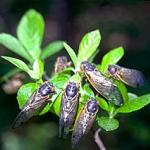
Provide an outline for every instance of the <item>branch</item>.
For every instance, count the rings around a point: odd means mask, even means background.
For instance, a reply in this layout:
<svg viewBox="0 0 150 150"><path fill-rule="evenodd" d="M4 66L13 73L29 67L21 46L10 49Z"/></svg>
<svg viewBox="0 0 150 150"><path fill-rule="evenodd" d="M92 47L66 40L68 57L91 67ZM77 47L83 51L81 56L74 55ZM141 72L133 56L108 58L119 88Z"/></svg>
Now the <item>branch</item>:
<svg viewBox="0 0 150 150"><path fill-rule="evenodd" d="M100 150L106 150L106 149L99 135L99 133L101 130L101 128L100 128L95 132L94 137L95 141Z"/></svg>

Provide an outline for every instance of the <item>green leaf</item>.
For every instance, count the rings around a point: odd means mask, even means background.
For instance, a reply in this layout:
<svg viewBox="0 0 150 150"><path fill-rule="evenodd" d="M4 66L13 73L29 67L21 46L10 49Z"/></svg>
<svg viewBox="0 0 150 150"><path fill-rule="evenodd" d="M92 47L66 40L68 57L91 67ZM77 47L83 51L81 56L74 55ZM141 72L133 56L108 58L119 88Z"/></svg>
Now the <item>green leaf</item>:
<svg viewBox="0 0 150 150"><path fill-rule="evenodd" d="M60 107L62 95L62 91L57 97L52 106L52 107L51 111L57 115L58 117L60 114Z"/></svg>
<svg viewBox="0 0 150 150"><path fill-rule="evenodd" d="M40 57L41 49L40 51L41 43L43 38L44 28L44 22L43 18L40 13L36 12L36 11L32 9L28 11L27 11L21 19L21 20L17 29L17 34L20 41L27 50L31 57L35 60L36 60Z"/></svg>
<svg viewBox="0 0 150 150"><path fill-rule="evenodd" d="M108 111L109 113L109 105L108 104L103 98L96 96L96 100L97 100L100 107L104 110Z"/></svg>
<svg viewBox="0 0 150 150"><path fill-rule="evenodd" d="M105 54L102 60L101 64L101 68L100 69L102 73L106 73L107 69L108 69L108 65L111 64L115 64L122 58L124 54L124 50L123 47L119 47L117 48L116 48L112 50Z"/></svg>
<svg viewBox="0 0 150 150"><path fill-rule="evenodd" d="M63 42L64 47L68 53L75 66L76 66L77 62L77 57L74 51L68 44L64 42L64 44Z"/></svg>
<svg viewBox="0 0 150 150"><path fill-rule="evenodd" d="M53 55L63 49L64 45L63 47L63 41L56 41L54 42L53 42L47 45L43 50L41 55L41 59L46 59L48 57Z"/></svg>
<svg viewBox="0 0 150 150"><path fill-rule="evenodd" d="M28 72L31 77L31 78L36 79L41 79L43 75L44 71L44 65L42 61L38 60L36 60L33 65L33 70L31 70Z"/></svg>
<svg viewBox="0 0 150 150"><path fill-rule="evenodd" d="M16 38L11 35L5 33L1 33L0 36L0 44L4 45L6 47L11 51L15 53L24 58L30 62L32 62L32 57L31 59L27 52L21 44Z"/></svg>
<svg viewBox="0 0 150 150"><path fill-rule="evenodd" d="M98 123L98 125L102 128L107 131L112 131L118 128L119 126L119 121L117 119L106 117L101 117L97 119Z"/></svg>
<svg viewBox="0 0 150 150"><path fill-rule="evenodd" d="M61 73L59 73L54 76L50 79L50 82L52 82L54 86L55 86L60 89L62 89L65 83L68 82L69 79L71 75L63 72Z"/></svg>
<svg viewBox="0 0 150 150"><path fill-rule="evenodd" d="M128 100L130 101L136 99L134 98L138 98L138 96L136 94L132 93L128 93Z"/></svg>
<svg viewBox="0 0 150 150"><path fill-rule="evenodd" d="M18 91L17 95L18 105L19 103L19 108L22 109L26 102L33 93L37 88L37 84L35 83L28 83L23 85L22 85Z"/></svg>
<svg viewBox="0 0 150 150"><path fill-rule="evenodd" d="M116 79L115 83L119 89L123 98L124 102L127 102L128 100L128 94L127 89L125 85L125 84L120 81L117 81Z"/></svg>
<svg viewBox="0 0 150 150"><path fill-rule="evenodd" d="M22 61L18 59L12 57L2 56L0 56L11 63L20 69L26 72L29 72L30 70L28 66Z"/></svg>
<svg viewBox="0 0 150 150"><path fill-rule="evenodd" d="M117 109L118 113L129 113L135 111L136 111L142 108L150 103L150 94L146 94L148 95L144 95L134 99L130 100L124 104L124 105L119 108L118 107L118 111Z"/></svg>
<svg viewBox="0 0 150 150"><path fill-rule="evenodd" d="M93 56L93 53L94 55L100 43L101 37L99 30L95 30L95 31L90 32L85 35L82 39L79 46L78 55L78 63L82 62L83 61L87 60Z"/></svg>

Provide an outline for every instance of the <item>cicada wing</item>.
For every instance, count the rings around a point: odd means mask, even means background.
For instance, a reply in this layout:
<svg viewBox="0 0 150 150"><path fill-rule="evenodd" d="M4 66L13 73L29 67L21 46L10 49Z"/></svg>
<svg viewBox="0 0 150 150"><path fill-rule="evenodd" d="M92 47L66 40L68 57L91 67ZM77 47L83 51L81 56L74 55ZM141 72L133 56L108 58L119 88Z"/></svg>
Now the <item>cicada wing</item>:
<svg viewBox="0 0 150 150"><path fill-rule="evenodd" d="M82 110L81 111L77 118L76 119L73 130L72 135L71 143L73 148L75 148L79 143L84 134L84 132L82 131L84 131L82 122L84 121L85 115L85 110L84 109Z"/></svg>
<svg viewBox="0 0 150 150"><path fill-rule="evenodd" d="M98 109L94 112L96 113L91 113L87 111L86 106L80 113L76 120L74 127L74 129L72 135L72 147L76 147L79 143L81 141L82 137L88 133L92 126L95 120L98 110Z"/></svg>
<svg viewBox="0 0 150 150"><path fill-rule="evenodd" d="M78 98L79 94L78 94L71 99L69 101L68 98L65 94L62 97L60 111L59 129L59 136L63 135L62 134L62 130L64 129L64 136L65 138L68 133L69 133L69 129L72 124L74 120L74 116L75 117L78 105Z"/></svg>
<svg viewBox="0 0 150 150"><path fill-rule="evenodd" d="M118 76L121 81L128 85L132 87L136 87L134 88L139 87L144 86L144 85L146 81L145 77L144 77L143 73L137 70L133 69L122 68L119 72Z"/></svg>
<svg viewBox="0 0 150 150"><path fill-rule="evenodd" d="M47 101L46 100L50 97L48 96L43 97L37 94L37 91L33 93L27 102L24 107L18 115L15 120L12 126L12 128L16 128L18 127L22 124L29 120L30 118L34 116L43 109L43 108L47 103Z"/></svg>
<svg viewBox="0 0 150 150"><path fill-rule="evenodd" d="M119 106L123 103L123 99L121 94L119 90L115 84L107 78L101 74L97 71L92 72L94 73L88 74L87 73L87 77L92 86L94 87L96 91L108 100L113 102L114 104Z"/></svg>

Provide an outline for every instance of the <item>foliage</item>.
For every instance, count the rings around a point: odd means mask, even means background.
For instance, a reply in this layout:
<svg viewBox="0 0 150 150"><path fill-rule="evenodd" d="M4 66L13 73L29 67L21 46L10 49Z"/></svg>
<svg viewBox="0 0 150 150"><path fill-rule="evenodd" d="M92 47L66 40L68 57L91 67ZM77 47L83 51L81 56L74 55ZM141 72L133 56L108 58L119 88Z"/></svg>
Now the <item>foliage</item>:
<svg viewBox="0 0 150 150"><path fill-rule="evenodd" d="M98 47L100 46L101 36L99 30L97 30L87 33L82 39L79 45L78 53L76 54L74 50L66 43L62 41L57 41L50 43L44 48L41 47L43 38L44 28L44 21L43 17L39 13L34 10L30 10L25 13L20 22L17 28L17 38L11 35L3 33L0 34L0 43L6 47L13 52L25 59L23 60L6 56L1 56L3 58L11 63L21 70L27 73L31 78L31 83L27 83L23 85L19 90L17 94L17 98L20 110L21 109L30 96L43 82L42 77L44 73L44 59L49 57L60 51L64 47L68 53L73 63L74 67L66 68L61 72L52 76L48 81L51 81L56 88L56 94L51 98L52 103L47 105L39 115L43 114L49 111L54 113L59 116L59 109L61 98L62 93L65 86L68 81L75 80L80 83L80 91L79 108L84 105L88 98L93 97L98 101L99 106L108 116L104 116L99 113L96 120L100 127L107 131L111 131L117 129L119 126L119 121L114 117L119 113L127 113L139 110L150 103L150 94L145 95L138 97L132 93L128 93L126 86L122 82L116 81L115 82L122 94L123 95L124 103L121 107L115 107L112 103L108 103L105 99L96 95L87 82L80 82L84 79L81 74L79 74L81 62L87 60L91 62L96 54L98 53ZM97 68L106 76L108 76L107 69L109 64L117 64L124 54L124 50L121 46L108 52L103 58L101 63L97 64Z"/></svg>

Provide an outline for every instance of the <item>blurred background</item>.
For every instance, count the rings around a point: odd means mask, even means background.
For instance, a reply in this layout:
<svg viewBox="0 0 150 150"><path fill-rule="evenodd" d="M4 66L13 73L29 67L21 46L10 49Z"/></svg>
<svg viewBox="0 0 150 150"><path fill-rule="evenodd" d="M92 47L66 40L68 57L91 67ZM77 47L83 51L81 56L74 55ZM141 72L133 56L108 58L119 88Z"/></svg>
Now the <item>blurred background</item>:
<svg viewBox="0 0 150 150"><path fill-rule="evenodd" d="M150 31L150 0L79 0L0 0L0 32L4 32L16 35L16 27L21 17L28 9L33 8L40 12L44 16L45 22L45 32L43 46L47 43L56 40L65 40L73 48L77 50L82 36L86 33L96 29L100 29L102 37L99 52L94 61L96 63L100 63L103 55L108 51L119 46L123 46L125 50L125 55L119 64L126 67L138 69L142 71L145 75L148 83L144 88L136 89L128 88L129 92L133 92L139 95L149 93L150 89L150 37L149 39ZM71 150L70 139L65 140L58 138L58 119L55 115L48 113L40 117L35 117L21 127L15 130L11 130L11 125L19 110L16 98L16 94L10 95L5 94L1 87L0 88L0 149L5 150ZM148 106L137 112L126 115L121 115L118 117L120 121L120 127L118 130L111 132L106 132L102 131L100 135L105 145L108 150L132 150L139 149L146 150L150 149L150 106ZM82 150L86 149L89 150L98 150L98 146L94 143L93 132L91 131L88 136L77 149ZM14 67L0 58L0 76L4 75L9 70ZM4 47L0 46L0 55L9 55L13 56L13 54ZM53 69L49 67L56 60L56 56L47 61L47 69ZM65 50L60 53L66 55Z"/></svg>

